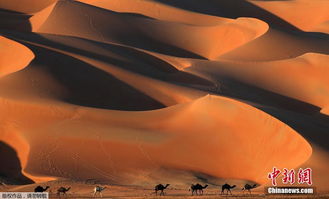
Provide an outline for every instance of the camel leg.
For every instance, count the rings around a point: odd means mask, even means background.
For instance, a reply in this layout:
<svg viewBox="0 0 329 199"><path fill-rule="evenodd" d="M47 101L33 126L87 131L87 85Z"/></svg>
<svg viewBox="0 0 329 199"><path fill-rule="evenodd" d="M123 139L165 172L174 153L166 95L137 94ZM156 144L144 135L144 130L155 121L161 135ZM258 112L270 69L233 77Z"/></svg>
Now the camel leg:
<svg viewBox="0 0 329 199"><path fill-rule="evenodd" d="M155 190L155 193L157 197L157 190Z"/></svg>
<svg viewBox="0 0 329 199"><path fill-rule="evenodd" d="M103 197L101 192L99 193L102 199L102 197Z"/></svg>
<svg viewBox="0 0 329 199"><path fill-rule="evenodd" d="M250 196L251 194L251 190L249 188L248 192L249 190Z"/></svg>
<svg viewBox="0 0 329 199"><path fill-rule="evenodd" d="M232 196L232 193L229 189L229 191Z"/></svg>

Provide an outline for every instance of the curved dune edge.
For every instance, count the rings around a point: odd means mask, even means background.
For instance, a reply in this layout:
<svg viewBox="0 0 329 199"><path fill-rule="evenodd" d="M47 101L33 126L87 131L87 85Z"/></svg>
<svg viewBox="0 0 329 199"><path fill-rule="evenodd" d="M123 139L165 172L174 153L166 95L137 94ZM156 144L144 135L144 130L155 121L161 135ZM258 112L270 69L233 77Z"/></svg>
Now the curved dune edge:
<svg viewBox="0 0 329 199"><path fill-rule="evenodd" d="M306 140L293 130L283 123L259 110L237 101L227 98L208 95L188 103L176 105L168 108L152 111L133 112L119 111L107 111L99 109L84 108L55 102L27 102L2 99L1 105L3 110L1 115L6 116L3 121L9 124L15 119L19 135L29 144L30 149L28 155L26 145L11 144L19 153L25 173L33 180L40 182L49 180L38 176L48 176L50 180L56 178L87 179L92 178L109 180L122 183L137 183L135 172L146 178L156 174L159 168L164 168L197 172L220 178L246 179L261 183L267 182L266 176L273 166L281 167L294 168L305 162L312 153L312 149ZM4 125L6 132L11 132L14 130ZM187 125L193 123L193 126Z"/></svg>
<svg viewBox="0 0 329 199"><path fill-rule="evenodd" d="M47 181L54 180L57 178L37 176L30 174L29 173L25 171L25 169L28 163L28 159L30 151L30 143L26 139L23 134L15 123L12 123L4 118L7 116L3 114L0 114L1 123L0 134L0 140L6 143L12 147L17 153L18 158L20 161L21 166L22 170L21 169L22 174L28 178L32 179L35 182L42 182ZM0 102L0 106L5 106L9 104L7 100L1 97Z"/></svg>
<svg viewBox="0 0 329 199"><path fill-rule="evenodd" d="M34 14L29 20L31 24L32 30L32 32L37 32L38 30L47 19L53 10L56 4L56 2L52 4L51 4L42 10Z"/></svg>
<svg viewBox="0 0 329 199"><path fill-rule="evenodd" d="M23 13L30 14L38 12L53 3L57 1L58 0L32 0L34 1L26 0L2 0L0 3L0 8L3 9L18 12Z"/></svg>
<svg viewBox="0 0 329 199"><path fill-rule="evenodd" d="M322 108L320 112L323 114L328 115L329 117L329 106L325 106L327 107Z"/></svg>
<svg viewBox="0 0 329 199"><path fill-rule="evenodd" d="M312 30L312 31L317 32L321 32L329 34L329 18L328 20L322 23L315 26Z"/></svg>
<svg viewBox="0 0 329 199"><path fill-rule="evenodd" d="M0 46L1 44L0 53L0 78L11 73L16 72L25 68L34 58L35 57L32 51L23 45L21 44L1 36L0 37Z"/></svg>
<svg viewBox="0 0 329 199"><path fill-rule="evenodd" d="M239 18L235 20L227 20L223 23L210 26L200 25L190 25L181 23L155 20L113 12L113 11L104 10L85 4L77 2L65 1L67 2L58 2L56 7L42 26L36 32L73 36L89 39L102 42L112 42L153 51L161 49L160 52L169 53L161 47L161 43L173 49L169 52L179 55L192 53L209 59L213 59L224 53L244 44L256 38L265 33L268 29L268 25L264 22L257 19L249 18ZM105 27L103 21L108 21ZM117 27L115 29L111 28L113 26Z"/></svg>
<svg viewBox="0 0 329 199"><path fill-rule="evenodd" d="M102 0L76 0L78 1L87 4L105 9L123 13L134 13L164 21L168 21L181 23L193 25L208 26L215 26L220 24L235 21L232 19L208 15L203 14L181 9L161 3L153 1L143 1L121 0L104 1Z"/></svg>
<svg viewBox="0 0 329 199"><path fill-rule="evenodd" d="M315 27L320 24L324 23L324 22L329 20L329 11L328 13L329 2L321 0L315 0L311 2L307 0L280 1L258 1L250 0L248 1L274 14L283 19L302 30L307 31L314 31ZM292 12L290 11L295 10Z"/></svg>
<svg viewBox="0 0 329 199"><path fill-rule="evenodd" d="M271 61L296 58L303 55L303 54L312 52L320 54L328 54L329 47L328 42L325 38L317 37L306 37L301 34L293 34L282 30L270 28L269 31L260 37L242 46L220 56L217 60L228 60L250 62L254 61L258 62Z"/></svg>
<svg viewBox="0 0 329 199"><path fill-rule="evenodd" d="M30 42L26 42L41 47L71 56L89 64L101 70L114 76L118 79L135 88L155 99L167 106L171 106L176 104L189 102L201 96L205 95L205 92L176 85L148 77L123 69L111 64L91 58L74 53L68 52L64 50L58 49L41 44Z"/></svg>
<svg viewBox="0 0 329 199"><path fill-rule="evenodd" d="M249 84L268 90L309 103L322 108L328 106L329 98L329 79L327 78L329 74L329 68L325 65L329 62L329 57L328 55L313 53L308 53L296 58L276 61L260 62L245 62L223 61L215 62L204 64L206 62L195 62L194 66L199 67L204 67L209 72L216 74L224 74Z"/></svg>

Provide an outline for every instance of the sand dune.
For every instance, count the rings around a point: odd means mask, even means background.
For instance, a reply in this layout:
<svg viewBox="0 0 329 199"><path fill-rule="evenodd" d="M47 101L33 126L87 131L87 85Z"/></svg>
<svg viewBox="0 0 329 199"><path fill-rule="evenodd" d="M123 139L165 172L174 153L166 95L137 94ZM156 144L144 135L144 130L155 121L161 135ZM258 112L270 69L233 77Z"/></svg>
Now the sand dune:
<svg viewBox="0 0 329 199"><path fill-rule="evenodd" d="M104 1L100 0L78 0L81 2L102 8L113 11L123 13L130 13L130 14L134 13L160 20L165 21L177 22L186 24L195 25L203 25L205 26L218 25L229 22L233 22L234 20L228 18L208 15L187 10L160 3L155 1L145 1L123 0Z"/></svg>
<svg viewBox="0 0 329 199"><path fill-rule="evenodd" d="M271 61L276 60L289 59L301 56L306 53L313 52L315 53L328 54L329 50L329 39L325 36L318 36L311 34L305 34L282 31L282 30L271 28L269 31L260 37L248 43L221 56L220 55L220 59L225 59L243 61Z"/></svg>
<svg viewBox="0 0 329 199"><path fill-rule="evenodd" d="M150 19L143 17L126 14L118 13L108 10L92 7L88 5L76 2L59 2L55 9L46 21L36 32L76 36L103 42L114 42L172 55L187 57L203 57L212 59L222 54L254 39L266 32L268 27L266 23L256 19L244 18L240 18L236 20L228 20L218 25L206 26L189 25L180 23L160 21ZM102 21L107 21L106 26ZM212 38L216 38L215 42Z"/></svg>
<svg viewBox="0 0 329 199"><path fill-rule="evenodd" d="M121 107L125 110L129 107L137 106L135 109L139 107L158 108L188 101L195 99L205 94L204 92L182 87L181 84L189 84L213 87L213 84L206 80L179 71L170 65L149 55L130 49L114 45L112 46L107 46L107 51L103 48L99 51L103 44L73 38L63 46L57 43L53 43L34 35L28 39L56 46L54 47L39 44L29 47L34 50L38 57L31 65L28 70L11 77L2 80L2 86L3 93L12 96L31 96L31 91L39 97L62 99L82 105L99 106L103 108L110 106L113 110ZM82 79L74 77L78 82L71 81L75 75L76 67L80 71L88 71L96 76L86 77L89 79L95 79L102 78L104 84L112 85L111 87L98 90L92 91L93 95L89 92L85 93L85 87L81 87L81 83ZM66 60L66 64L59 68L57 64L63 64L55 62L47 67L47 69L40 67L48 58L47 54L54 54L54 51L59 52L57 56L62 60ZM37 76L40 78L34 78L35 86L28 88L23 88L28 92L13 93L13 90L22 89L22 85L18 85L12 80L18 78L22 81L29 81L31 76ZM97 89L102 86L102 81L98 81L92 80L86 88ZM84 47L88 46L90 50L88 53L75 48L79 46ZM94 95L101 95L102 97L95 104ZM60 38L52 36L47 37L58 41ZM104 76L104 71L112 76L105 78ZM61 38L61 42L68 41L67 38ZM141 103L139 97L141 97L146 104ZM119 96L114 91L124 94ZM103 52L97 56L94 55L99 52ZM134 97L139 102L133 102ZM76 59L84 62L74 61ZM69 65L74 63L75 67ZM27 45L32 44L27 41ZM70 50L60 50L65 48ZM161 81L154 78L163 79ZM165 80L172 83L163 82ZM71 49L67 47L71 45ZM56 75L50 71L54 71ZM127 103L131 103L127 107Z"/></svg>
<svg viewBox="0 0 329 199"><path fill-rule="evenodd" d="M195 64L196 67L201 67L205 66L209 72L211 73L224 74L249 84L287 96L312 104L319 107L326 107L328 104L328 89L326 85L329 83L327 77L328 71L325 64L329 59L328 55L309 53L293 59L291 59L267 62L234 62L224 61L214 62L210 64L203 65L202 60L200 64Z"/></svg>
<svg viewBox="0 0 329 199"><path fill-rule="evenodd" d="M318 25L328 21L329 19L329 11L328 13L329 2L324 0L315 0L311 2L307 0L278 1L270 1L248 0L252 3L274 14L283 19L302 30L307 31L320 31L316 28ZM327 31L323 29L323 32L328 33Z"/></svg>
<svg viewBox="0 0 329 199"><path fill-rule="evenodd" d="M11 0L9 1L1 1L0 4L0 8L3 9L11 11L23 13L30 14L37 12L43 9L56 1L57 0L35 0L31 1L27 0Z"/></svg>
<svg viewBox="0 0 329 199"><path fill-rule="evenodd" d="M263 186L270 185L266 175L275 167L288 168L311 167L314 172L314 185L319 193L328 193L327 163L329 156L328 138L329 120L329 86L327 64L329 60L328 25L328 1L284 0L276 1L248 0L204 0L200 1L180 0L119 0L105 1L95 0L27 1L5 0L0 3L0 158L9 157L10 163L0 165L0 182L10 184L0 189L12 191L31 191L34 185L20 185L34 182L46 184L72 186L72 196L89 196L90 181L110 184L119 195L108 193L109 197L148 197L149 187L157 183L171 183L178 196L184 195L186 187L195 182L207 183L216 188L207 193L218 194L218 185L225 183L237 184L239 188L246 183L258 183L257 192L263 193Z"/></svg>
<svg viewBox="0 0 329 199"><path fill-rule="evenodd" d="M217 177L227 177L252 180L260 183L265 181L264 172L270 169L274 164L280 167L294 167L306 161L311 153L311 149L307 142L292 129L275 119L251 107L227 98L207 96L187 104L183 104L156 111L144 112L124 112L106 111L56 104L32 103L2 99L1 105L3 109L2 116L6 115L5 128L9 125L24 139L24 145L29 145L29 154L23 158L29 163L24 167L25 173L34 180L38 182L38 176L48 176L72 178L101 178L116 181L131 182L132 173L140 172L146 175L156 175L156 170L161 167L198 172ZM26 149L17 144L12 145L21 156ZM272 140L273 147L259 150L259 146L268 145L268 140ZM13 117L21 125L16 127L10 122ZM284 148L280 147L293 139L294 143ZM270 139L274 135L280 133L280 139ZM193 123L193 129L184 124ZM114 150L118 147L126 149L123 151ZM255 155L256 152L258 159L248 158ZM235 145L240 150L231 150ZM117 160L123 158L127 161L121 162ZM7 142L6 136L1 139ZM242 172L245 168L250 172ZM270 160L264 157L271 156ZM289 157L292 152L294 157ZM238 125L235 121L241 121ZM94 146L90 148L85 146ZM202 119L198 119L201 115Z"/></svg>
<svg viewBox="0 0 329 199"><path fill-rule="evenodd" d="M2 77L11 73L16 72L26 67L31 61L34 57L34 54L26 47L14 41L8 39L4 37L0 36L0 46L1 44L0 53L0 77ZM17 57L21 57L18 60Z"/></svg>

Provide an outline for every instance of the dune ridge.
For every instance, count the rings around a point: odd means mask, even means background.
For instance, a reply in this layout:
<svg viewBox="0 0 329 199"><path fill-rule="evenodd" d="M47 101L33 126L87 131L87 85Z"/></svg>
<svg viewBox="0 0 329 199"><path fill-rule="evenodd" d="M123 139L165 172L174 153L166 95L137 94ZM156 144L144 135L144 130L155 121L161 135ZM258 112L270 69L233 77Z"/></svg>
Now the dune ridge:
<svg viewBox="0 0 329 199"><path fill-rule="evenodd" d="M10 122L13 118L20 123L21 135L28 141L30 148L27 164L23 169L35 181L41 180L38 176L49 176L69 178L87 178L94 177L103 178L107 176L108 180L128 180L125 174L140 170L150 174L159 167L163 167L192 170L217 177L228 177L253 180L259 182L264 182L264 174L256 175L259 170L271 169L272 165L295 167L308 159L312 150L308 143L300 135L284 124L270 116L252 107L236 101L221 97L211 96L206 96L186 104L182 104L159 110L142 112L106 111L55 103L31 103L22 101L2 100L3 115L7 115L5 121ZM276 147L263 151L257 150L260 144L267 144L266 139L279 132L287 142L292 138L296 141L283 150L279 143L286 144L280 139L272 139ZM271 160L266 160L266 166L260 162L259 167L255 167L254 161L264 160L264 158L251 159L239 158L240 164L236 164L237 156L248 157L257 151L258 156L272 156ZM207 156L200 160L187 155L193 151L192 146L198 146L198 152L202 156ZM244 153L226 148L233 145L239 146ZM124 156L129 163L120 164L115 160ZM75 164L76 159L70 157L76 153L83 164ZM227 156L218 156L215 160L213 155L222 152L232 154ZM112 150L120 146L125 148L129 153ZM47 132L53 135L45 139L41 138L42 132ZM285 156L289 156L291 151L296 155L283 163ZM91 167L98 168L103 172L90 172ZM234 121L242 119L246 121L237 126ZM238 172L247 167L250 171L245 174ZM111 159L104 162L104 159L109 152ZM249 129L248 134L241 133L241 129ZM195 123L192 129L184 123ZM226 143L228 139L233 140L232 144ZM86 144L95 147L86 149ZM15 150L20 151L19 146L15 145ZM91 165L87 164L85 160L90 160ZM182 145L177 145L173 143L187 143ZM201 114L204 119L197 119ZM139 145L143 150L137 150ZM64 148L66 154L61 153ZM40 155L35 151L42 151ZM114 175L114 179L111 179L110 175ZM213 124L217 127L215 132ZM69 151L67 143L71 146ZM223 111L226 114L218 114ZM210 120L204 120L206 116ZM176 149L168 146L176 146ZM306 149L300 152L300 148ZM16 107L20 107L19 111Z"/></svg>
<svg viewBox="0 0 329 199"><path fill-rule="evenodd" d="M284 19L299 28L305 31L320 31L316 27L320 24L325 24L323 23L329 20L329 16L328 9L329 5L328 1L320 0L316 0L311 2L306 0L279 1L268 1L248 0L252 3L271 12L272 13ZM328 32L324 29L322 29L323 32L328 34ZM294 12L290 12L293 8ZM321 28L320 30L321 33Z"/></svg>
<svg viewBox="0 0 329 199"><path fill-rule="evenodd" d="M172 54L180 56L196 57L197 55L211 59L216 57L223 53L233 49L265 33L268 28L267 24L257 19L245 18L238 19L233 21L229 20L222 24L211 26L202 26L190 25L173 22L159 21L136 16L132 16L107 10L96 8L86 4L75 2L58 2L54 10L45 23L35 32L76 36L103 42L114 42L154 51L160 52L164 54ZM104 20L108 22L105 27L100 21ZM208 38L217 38L215 42ZM166 43L166 48L160 47ZM135 34L128 34L133 31ZM115 29L109 27L116 27Z"/></svg>
<svg viewBox="0 0 329 199"><path fill-rule="evenodd" d="M34 54L26 47L16 42L1 36L0 37L0 47L1 45L0 52L0 77L2 77L11 73L21 70L27 66L32 60L34 58ZM17 60L17 56L21 58Z"/></svg>
<svg viewBox="0 0 329 199"><path fill-rule="evenodd" d="M206 67L208 71L219 73L222 73L240 80L252 85L258 85L262 88L309 103L319 107L323 107L327 106L328 100L327 95L328 97L326 85L328 85L326 74L328 73L327 68L324 63L326 63L329 57L327 55L312 53L308 53L296 58L267 62L245 62L223 61L213 62L210 66L209 62ZM203 67L204 65L201 60L200 64L196 63L194 66L199 67Z"/></svg>

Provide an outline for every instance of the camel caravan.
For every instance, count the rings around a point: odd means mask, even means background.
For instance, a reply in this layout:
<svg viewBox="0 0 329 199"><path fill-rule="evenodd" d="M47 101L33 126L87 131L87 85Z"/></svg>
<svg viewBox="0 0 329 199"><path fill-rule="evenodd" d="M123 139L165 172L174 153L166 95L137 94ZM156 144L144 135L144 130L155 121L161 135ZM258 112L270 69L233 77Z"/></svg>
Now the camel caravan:
<svg viewBox="0 0 329 199"><path fill-rule="evenodd" d="M192 196L196 196L205 194L204 193L204 189L205 189L209 186L206 184L204 186L198 183L196 184L192 184L190 187L189 191L190 191ZM162 185L164 184L159 184L154 187L154 194L157 196L163 196L165 195L165 191L170 185L171 184ZM232 196L232 189L236 188L236 185L230 185L226 183L220 187L220 195L227 195L231 194ZM107 187L96 186L95 186L92 193L93 193L93 197L101 197L102 199L103 195L102 193L106 188ZM59 197L64 196L66 197L66 192L68 192L71 188L72 187L64 188L66 187L61 187L57 189L57 194L55 194ZM248 191L251 196L251 190L257 187L257 184L251 185L246 183L242 189L242 192L244 195L245 191ZM44 192L46 191L51 187L47 186L44 188L41 186L37 186L34 190L34 192Z"/></svg>

